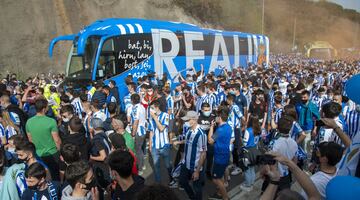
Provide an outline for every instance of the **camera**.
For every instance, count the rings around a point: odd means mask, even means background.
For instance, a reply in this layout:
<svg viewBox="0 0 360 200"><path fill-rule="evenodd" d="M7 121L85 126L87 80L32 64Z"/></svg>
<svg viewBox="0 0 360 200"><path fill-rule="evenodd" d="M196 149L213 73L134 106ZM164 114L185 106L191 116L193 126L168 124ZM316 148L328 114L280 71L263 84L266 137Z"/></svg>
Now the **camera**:
<svg viewBox="0 0 360 200"><path fill-rule="evenodd" d="M266 154L262 155L258 155L256 158L256 165L274 165L276 163L276 159L275 161L274 156Z"/></svg>

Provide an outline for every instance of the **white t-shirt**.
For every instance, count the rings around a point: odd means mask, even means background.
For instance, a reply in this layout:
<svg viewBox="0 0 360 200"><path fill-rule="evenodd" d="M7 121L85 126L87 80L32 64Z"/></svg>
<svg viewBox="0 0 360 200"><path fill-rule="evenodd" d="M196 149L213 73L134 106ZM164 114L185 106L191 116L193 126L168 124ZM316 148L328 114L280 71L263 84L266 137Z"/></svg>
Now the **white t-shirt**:
<svg viewBox="0 0 360 200"><path fill-rule="evenodd" d="M331 179L335 177L336 173L331 175L329 174L327 174L321 171L319 171L310 177L310 178L316 187L319 192L321 196L321 199L326 199L326 187L328 183ZM301 194L305 199L308 199L306 194L302 189Z"/></svg>
<svg viewBox="0 0 360 200"><path fill-rule="evenodd" d="M298 146L295 140L294 140L290 137L279 137L274 143L273 148L272 150L282 155L291 160L294 158L296 153L298 149ZM281 177L287 176L289 174L288 167L284 165L280 164L278 164L278 169L280 173Z"/></svg>
<svg viewBox="0 0 360 200"><path fill-rule="evenodd" d="M279 85L278 83L279 87L279 89L281 93L285 96L287 92L287 86L290 84L286 81L282 82L284 81L279 81Z"/></svg>

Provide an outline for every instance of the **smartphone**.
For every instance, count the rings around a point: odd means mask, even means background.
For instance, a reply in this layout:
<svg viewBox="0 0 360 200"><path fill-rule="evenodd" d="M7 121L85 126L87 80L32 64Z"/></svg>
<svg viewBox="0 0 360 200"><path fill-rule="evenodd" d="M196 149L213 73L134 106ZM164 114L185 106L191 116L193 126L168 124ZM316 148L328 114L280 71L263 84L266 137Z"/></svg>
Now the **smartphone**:
<svg viewBox="0 0 360 200"><path fill-rule="evenodd" d="M315 125L319 127L324 126L325 126L324 122L321 120L317 120L315 123Z"/></svg>
<svg viewBox="0 0 360 200"><path fill-rule="evenodd" d="M263 154L265 155L258 155L256 158L256 164L259 165L274 165L276 163L276 159L275 161L274 156L267 154Z"/></svg>

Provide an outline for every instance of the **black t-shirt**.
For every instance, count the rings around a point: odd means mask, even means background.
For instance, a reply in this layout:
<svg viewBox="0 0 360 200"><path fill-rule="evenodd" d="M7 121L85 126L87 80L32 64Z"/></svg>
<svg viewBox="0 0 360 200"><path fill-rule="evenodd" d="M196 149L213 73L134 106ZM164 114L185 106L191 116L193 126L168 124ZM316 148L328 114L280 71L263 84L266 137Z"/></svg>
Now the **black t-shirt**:
<svg viewBox="0 0 360 200"><path fill-rule="evenodd" d="M60 183L53 181L52 181L48 183L48 188L42 191L36 190L26 189L23 194L21 198L23 200L41 199L42 200L51 200L55 197L52 198L50 195L50 192L55 194L56 191L56 195L57 199L60 199L61 195ZM53 186L50 186L51 185Z"/></svg>
<svg viewBox="0 0 360 200"><path fill-rule="evenodd" d="M125 191L124 192L118 184L117 184L114 192L113 199L116 200L134 200L137 194L144 188L144 184L145 180L140 176L133 176L134 183Z"/></svg>
<svg viewBox="0 0 360 200"><path fill-rule="evenodd" d="M251 102L251 103L249 107L249 113L253 114L251 115L256 115L260 118L258 119L263 119L266 112L266 107L267 107L265 102L261 102L258 104L254 102L256 101Z"/></svg>
<svg viewBox="0 0 360 200"><path fill-rule="evenodd" d="M202 129L203 129L206 134L208 134L210 127L212 121L215 120L215 116L212 112L209 117L204 116L202 112L200 112L200 115L198 119L198 123Z"/></svg>

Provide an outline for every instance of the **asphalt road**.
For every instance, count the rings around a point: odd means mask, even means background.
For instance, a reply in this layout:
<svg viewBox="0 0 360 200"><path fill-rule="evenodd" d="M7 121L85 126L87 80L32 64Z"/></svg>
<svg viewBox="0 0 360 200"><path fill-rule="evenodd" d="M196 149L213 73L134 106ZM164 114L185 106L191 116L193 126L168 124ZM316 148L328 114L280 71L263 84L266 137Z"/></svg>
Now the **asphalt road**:
<svg viewBox="0 0 360 200"><path fill-rule="evenodd" d="M229 185L227 189L229 194L230 198L234 199L234 197L238 198L240 190L239 187L243 180L244 179L242 174L240 174L236 176L231 176L231 180L229 181ZM149 162L149 157L151 160L151 156L147 153L146 157L145 158L146 170L145 170L143 175L142 175L145 179L146 180L145 184L150 185L154 183L154 176L152 167L152 163ZM204 179L206 179L205 184L203 188L203 199L205 200L206 199L216 192L216 188L213 182L207 178ZM162 159L161 161L161 184L166 185L168 185L169 181L166 168L165 168ZM177 189L174 189L175 192L179 198L179 199L184 200L189 199L187 196L185 191ZM173 150L172 154L173 161L175 157L175 150Z"/></svg>

